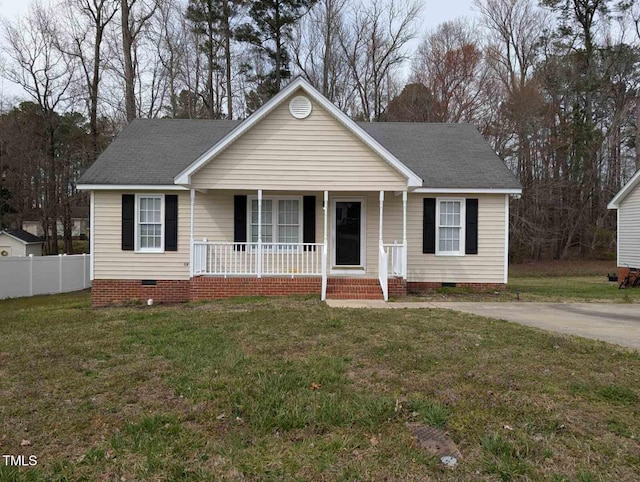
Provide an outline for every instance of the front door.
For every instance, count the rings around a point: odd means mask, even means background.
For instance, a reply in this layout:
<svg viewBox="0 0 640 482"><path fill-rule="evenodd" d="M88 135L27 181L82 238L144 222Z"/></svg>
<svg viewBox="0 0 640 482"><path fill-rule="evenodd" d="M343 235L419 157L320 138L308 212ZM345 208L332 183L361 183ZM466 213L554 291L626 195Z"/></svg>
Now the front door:
<svg viewBox="0 0 640 482"><path fill-rule="evenodd" d="M362 221L361 217L362 211L362 201L335 201L335 262L336 266L362 266L361 251Z"/></svg>

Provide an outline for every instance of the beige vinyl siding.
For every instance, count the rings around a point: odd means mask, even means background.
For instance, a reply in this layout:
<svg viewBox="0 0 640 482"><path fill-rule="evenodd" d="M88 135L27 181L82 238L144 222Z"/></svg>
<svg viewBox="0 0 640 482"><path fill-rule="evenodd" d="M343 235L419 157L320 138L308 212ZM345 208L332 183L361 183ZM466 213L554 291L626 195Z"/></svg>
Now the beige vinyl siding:
<svg viewBox="0 0 640 482"><path fill-rule="evenodd" d="M314 102L310 116L305 119L295 119L289 112L288 106L290 97L199 171L192 176L193 187L200 189L211 189L290 190L294 185L296 190L320 191L325 189L333 191L350 191L399 190L406 188L407 182L405 177L367 146L318 104ZM299 91L291 96L299 95Z"/></svg>
<svg viewBox="0 0 640 482"><path fill-rule="evenodd" d="M106 191L94 191L94 279L149 279L168 280L189 279L189 260L190 204L189 191L172 192L178 195L178 251L159 253L141 253L133 251L122 251L121 243L122 194L137 194L133 192Z"/></svg>
<svg viewBox="0 0 640 482"><path fill-rule="evenodd" d="M408 262L408 281L503 283L504 268L504 195L478 195L479 203L479 254L456 257L422 254L423 195L409 194L407 228L409 245ZM95 279L189 279L189 266L190 201L188 192L179 192L179 203L178 252L140 253L121 250L121 192L95 191L95 199ZM194 239L232 242L234 233L233 200L235 194L256 195L255 191L225 191L196 192ZM329 193L330 207L334 198L356 197L364 198L366 215L366 270L362 277L375 278L378 272L379 192L354 192L345 191ZM402 197L385 191L383 234L384 243L402 242ZM265 197L283 195L316 195L316 243L323 243L323 191L296 193L289 191L264 192ZM328 222L329 262L333 251L332 229L333 215L330 209Z"/></svg>
<svg viewBox="0 0 640 482"><path fill-rule="evenodd" d="M632 267L636 268L640 267L640 185L637 185L619 206L618 221L618 266L623 267Z"/></svg>
<svg viewBox="0 0 640 482"><path fill-rule="evenodd" d="M408 206L408 282L453 282L504 283L505 241L505 195L467 195L463 196L410 194ZM453 198L467 197L478 198L478 254L461 256L440 256L422 253L423 231L423 201L424 197Z"/></svg>
<svg viewBox="0 0 640 482"><path fill-rule="evenodd" d="M201 241L205 238L209 241L232 242L234 236L233 197L238 194L252 196L256 195L256 191L209 191L205 193L196 193L194 234L196 240ZM362 193L356 192L329 192L329 205L332 206L335 198L355 198L364 200L366 237L365 250L365 273L356 276L371 278L377 277L378 269L379 207L379 192ZM384 243L391 243L395 240L402 243L402 196L395 196L393 192L386 192L384 210ZM316 243L322 243L324 235L323 191L317 191L298 193L290 191L269 191L262 194L265 198L275 196L297 196L312 195L316 196ZM332 228L334 220L332 210L330 210L328 220L328 231L327 235L329 247L328 263L331 263L333 250Z"/></svg>

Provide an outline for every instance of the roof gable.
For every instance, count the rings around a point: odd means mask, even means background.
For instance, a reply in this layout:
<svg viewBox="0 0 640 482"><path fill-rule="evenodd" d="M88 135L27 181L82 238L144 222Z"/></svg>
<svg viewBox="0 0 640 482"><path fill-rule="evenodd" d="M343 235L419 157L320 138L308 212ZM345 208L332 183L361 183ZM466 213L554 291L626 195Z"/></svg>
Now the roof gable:
<svg viewBox="0 0 640 482"><path fill-rule="evenodd" d="M310 102L311 110L306 118L298 119L291 113L289 100L299 99L304 92L298 89L288 98L199 170L191 177L189 187L197 189L216 189L285 191L290 190L319 191L327 190L336 191L401 191L407 189L407 178L377 154L315 101Z"/></svg>
<svg viewBox="0 0 640 482"><path fill-rule="evenodd" d="M321 94L305 80L299 77L282 90L268 102L230 132L226 136L200 156L179 174L175 178L175 183L185 185L191 184L191 176L200 170L210 161L226 149L290 97L296 90L301 89L314 101L320 105L345 127L395 169L407 178L408 187L422 187L422 179L392 154L363 129Z"/></svg>
<svg viewBox="0 0 640 482"><path fill-rule="evenodd" d="M608 209L618 209L620 205L624 200L640 183L640 168L625 186L624 185L621 189L609 203L608 205Z"/></svg>

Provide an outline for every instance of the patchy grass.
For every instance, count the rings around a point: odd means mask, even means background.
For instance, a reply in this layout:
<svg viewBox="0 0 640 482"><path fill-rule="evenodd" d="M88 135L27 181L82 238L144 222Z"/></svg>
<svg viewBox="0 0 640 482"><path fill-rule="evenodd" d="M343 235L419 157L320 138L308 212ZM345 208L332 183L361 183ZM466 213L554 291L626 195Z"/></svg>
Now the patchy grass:
<svg viewBox="0 0 640 482"><path fill-rule="evenodd" d="M521 301L545 302L595 302L640 303L640 288L618 289L618 283L608 281L607 273L616 273L615 262L609 261L550 261L515 265L511 265L509 284L505 290L474 291L468 288L453 288L447 287L431 290L421 296L409 296L406 301L513 301L517 299L517 292Z"/></svg>
<svg viewBox="0 0 640 482"><path fill-rule="evenodd" d="M536 277L605 277L609 273L617 273L616 260L548 260L544 261L516 264L511 264L509 268L511 277L523 277L527 278Z"/></svg>
<svg viewBox="0 0 640 482"><path fill-rule="evenodd" d="M451 479L456 480L639 480L640 474L639 354L603 343L554 335L513 324L443 310L333 310L313 299L250 299L166 307L134 307L91 310L87 293L0 301L0 447L3 454L37 455L37 467L16 469L0 465L0 480L385 480ZM422 422L448 430L464 456L456 468L448 469L413 444L407 422Z"/></svg>

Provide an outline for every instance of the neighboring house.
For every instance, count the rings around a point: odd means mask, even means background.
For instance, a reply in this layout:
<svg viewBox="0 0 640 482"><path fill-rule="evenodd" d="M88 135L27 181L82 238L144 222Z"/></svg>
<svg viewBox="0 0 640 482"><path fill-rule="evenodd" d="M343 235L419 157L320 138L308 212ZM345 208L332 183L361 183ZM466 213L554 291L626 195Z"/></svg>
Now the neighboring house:
<svg viewBox="0 0 640 482"><path fill-rule="evenodd" d="M296 79L245 121L205 120L135 120L113 142L81 178L78 188L91 191L91 244L94 305L136 299L174 302L244 295L272 295L316 293L323 297L360 298L386 298L441 285L500 287L507 282L508 257L509 197L522 193L518 181L473 126L413 123L355 123L303 79Z"/></svg>
<svg viewBox="0 0 640 482"><path fill-rule="evenodd" d="M71 210L72 237L76 238L89 236L89 226L90 222L89 215L89 207L72 207ZM22 221L22 229L32 234L40 237L44 236L44 232L41 221L36 219ZM64 233L64 226L62 222L58 220L57 225L57 230L58 236L62 237Z"/></svg>
<svg viewBox="0 0 640 482"><path fill-rule="evenodd" d="M0 231L0 258L12 256L15 257L22 257L31 255L38 256L42 256L43 243L42 239L26 231L19 229L9 229Z"/></svg>
<svg viewBox="0 0 640 482"><path fill-rule="evenodd" d="M609 204L608 209L617 209L617 256L618 276L621 281L624 278L630 268L640 268L640 170L638 170L628 183L619 191Z"/></svg>

